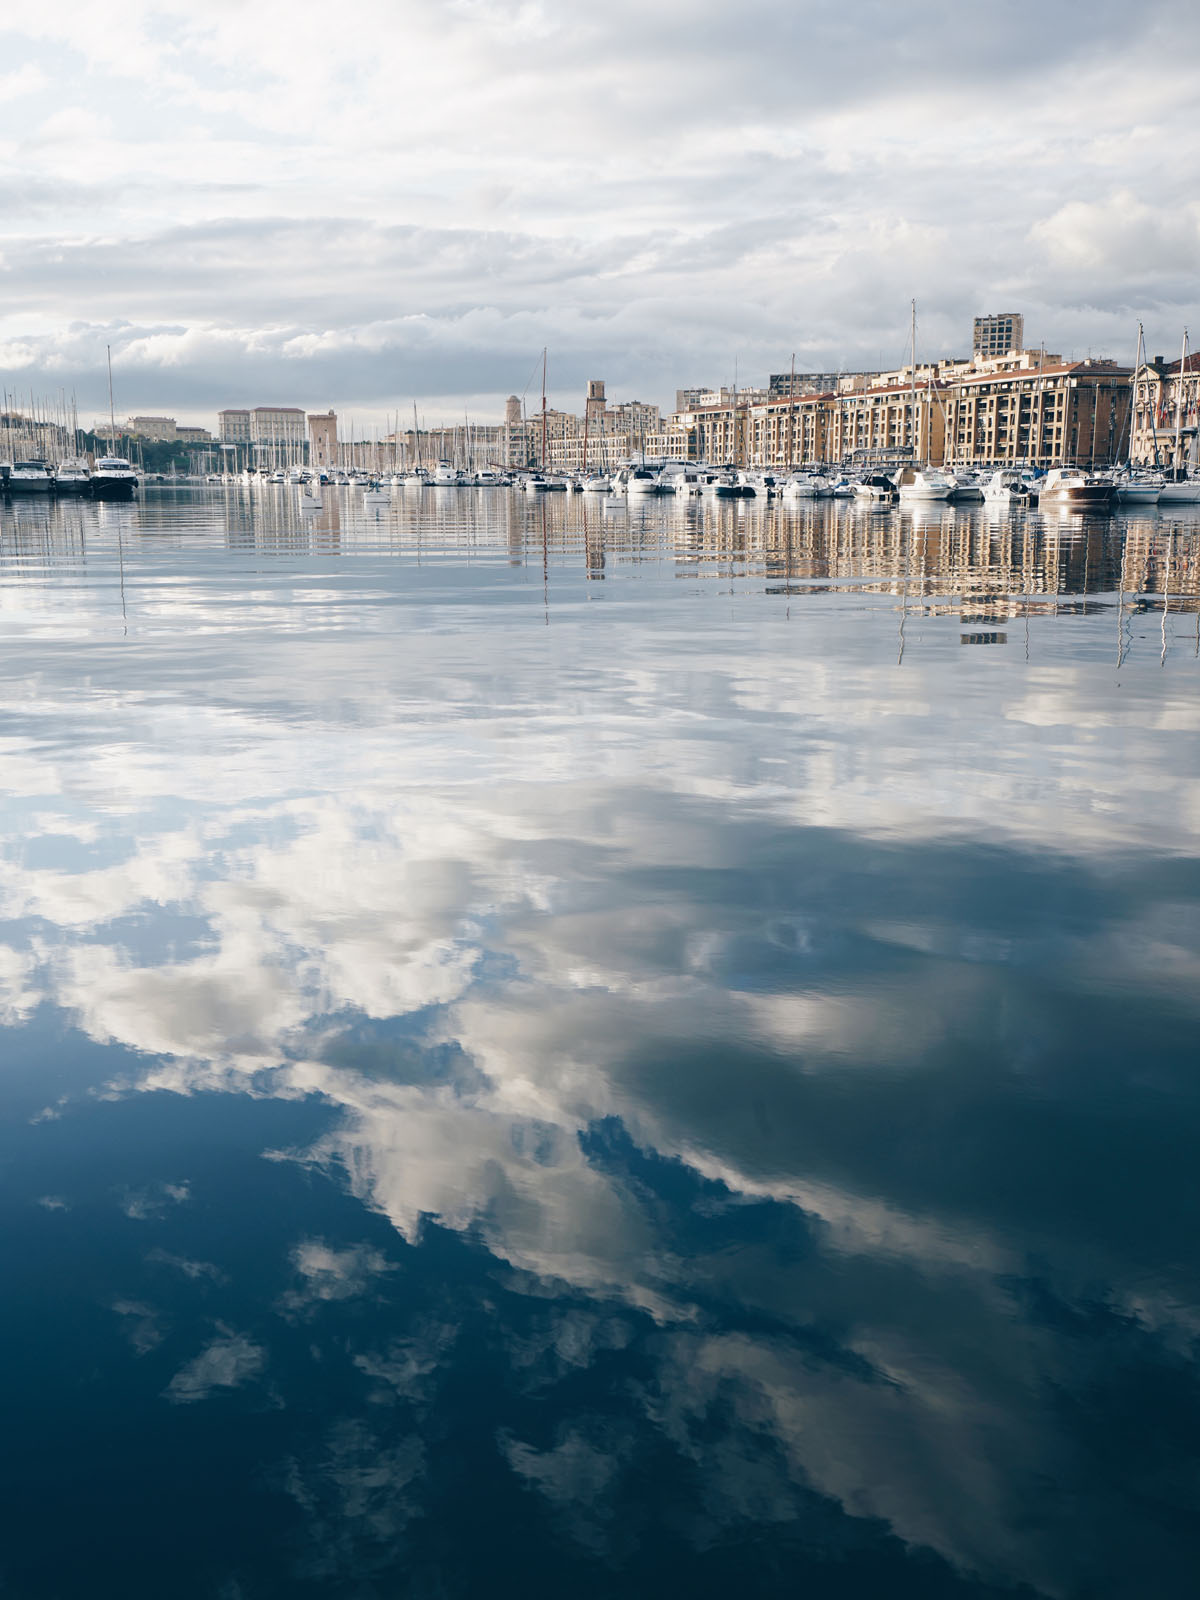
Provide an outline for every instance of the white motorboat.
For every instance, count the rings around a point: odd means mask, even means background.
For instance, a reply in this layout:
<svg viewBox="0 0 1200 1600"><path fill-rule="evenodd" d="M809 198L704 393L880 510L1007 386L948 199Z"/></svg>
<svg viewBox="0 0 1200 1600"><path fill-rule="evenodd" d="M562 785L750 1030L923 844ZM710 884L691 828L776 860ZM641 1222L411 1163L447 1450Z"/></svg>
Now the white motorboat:
<svg viewBox="0 0 1200 1600"><path fill-rule="evenodd" d="M546 492L551 486L543 473L532 471L525 476L522 486L525 493L529 494Z"/></svg>
<svg viewBox="0 0 1200 1600"><path fill-rule="evenodd" d="M137 475L127 459L108 455L97 460L91 476L91 487L93 496L98 499L117 500L133 499L137 485Z"/></svg>
<svg viewBox="0 0 1200 1600"><path fill-rule="evenodd" d="M825 494L831 491L813 475L808 473L795 473L782 485L782 497L789 500L806 499L814 499L819 497L824 486Z"/></svg>
<svg viewBox="0 0 1200 1600"><path fill-rule="evenodd" d="M477 471L474 475L474 486L479 487L493 487L501 485L503 481L501 475L492 469L485 468Z"/></svg>
<svg viewBox="0 0 1200 1600"><path fill-rule="evenodd" d="M1005 505L1012 504L1028 504L1037 499L1040 480L1028 469L1001 469L994 472L983 488L984 503Z"/></svg>
<svg viewBox="0 0 1200 1600"><path fill-rule="evenodd" d="M646 467L640 466L630 469L627 481L627 492L629 496L655 495L661 492L662 486L660 475Z"/></svg>
<svg viewBox="0 0 1200 1600"><path fill-rule="evenodd" d="M750 491L749 497L771 498L777 494L781 486L781 480L774 472L752 469L739 469L737 476L738 483L746 490Z"/></svg>
<svg viewBox="0 0 1200 1600"><path fill-rule="evenodd" d="M1055 507L1076 510L1107 510L1111 504L1115 490L1115 483L1111 477L1074 468L1052 469L1041 482L1039 493L1039 508Z"/></svg>
<svg viewBox="0 0 1200 1600"><path fill-rule="evenodd" d="M701 495L716 498L742 498L743 489L731 473L712 473L707 475L701 485Z"/></svg>
<svg viewBox="0 0 1200 1600"><path fill-rule="evenodd" d="M607 494L611 492L612 486L611 479L605 474L592 473L583 479L582 490L586 493L594 493Z"/></svg>
<svg viewBox="0 0 1200 1600"><path fill-rule="evenodd" d="M50 472L45 461L34 459L13 462L7 481L7 487L10 493L18 494L49 493L52 486Z"/></svg>
<svg viewBox="0 0 1200 1600"><path fill-rule="evenodd" d="M899 476L898 491L900 500L933 501L948 501L955 488L954 481L938 468L928 466L923 468L905 468Z"/></svg>
<svg viewBox="0 0 1200 1600"><path fill-rule="evenodd" d="M456 487L460 485L462 480L459 472L451 463L445 460L440 460L434 470L430 481L434 487Z"/></svg>
<svg viewBox="0 0 1200 1600"><path fill-rule="evenodd" d="M984 485L978 473L968 468L955 468L946 473L952 484L952 500L959 503L968 502L981 502L984 497Z"/></svg>
<svg viewBox="0 0 1200 1600"><path fill-rule="evenodd" d="M58 494L82 494L90 491L91 477L86 462L78 458L71 458L58 463L54 476L54 488Z"/></svg>
<svg viewBox="0 0 1200 1600"><path fill-rule="evenodd" d="M897 497L897 487L892 478L882 473L867 474L854 485L854 493L856 497L873 501L886 502L894 501Z"/></svg>

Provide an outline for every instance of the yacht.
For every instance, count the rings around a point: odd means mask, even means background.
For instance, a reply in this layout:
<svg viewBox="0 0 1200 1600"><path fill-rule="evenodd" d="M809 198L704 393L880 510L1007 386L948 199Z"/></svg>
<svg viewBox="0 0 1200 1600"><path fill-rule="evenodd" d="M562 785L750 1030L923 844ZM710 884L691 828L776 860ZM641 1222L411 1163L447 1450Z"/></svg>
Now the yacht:
<svg viewBox="0 0 1200 1600"><path fill-rule="evenodd" d="M701 485L701 493L705 496L717 498L737 498L742 496L742 488L731 473L721 473L715 472L706 475Z"/></svg>
<svg viewBox="0 0 1200 1600"><path fill-rule="evenodd" d="M1116 478L1115 497L1120 504L1152 505L1158 503L1166 483L1161 474L1133 469L1118 474Z"/></svg>
<svg viewBox="0 0 1200 1600"><path fill-rule="evenodd" d="M1106 510L1110 506L1115 490L1114 480L1110 477L1076 468L1053 469L1042 481L1039 494L1039 508L1055 507L1079 510Z"/></svg>
<svg viewBox="0 0 1200 1600"><path fill-rule="evenodd" d="M500 474L489 468L484 468L474 473L474 486L479 487L491 487L500 486L503 480Z"/></svg>
<svg viewBox="0 0 1200 1600"><path fill-rule="evenodd" d="M951 497L955 502L978 502L984 499L984 486L979 474L969 468L952 468L947 474L953 486Z"/></svg>
<svg viewBox="0 0 1200 1600"><path fill-rule="evenodd" d="M51 486L51 478L46 462L38 459L15 461L10 470L7 481L7 488L11 494L49 493Z"/></svg>
<svg viewBox="0 0 1200 1600"><path fill-rule="evenodd" d="M809 472L799 472L792 475L782 486L782 497L789 499L804 499L829 497L835 493L835 486L826 479Z"/></svg>
<svg viewBox="0 0 1200 1600"><path fill-rule="evenodd" d="M434 487L445 487L458 486L461 482L460 474L451 463L445 460L440 460L435 468L430 481Z"/></svg>
<svg viewBox="0 0 1200 1600"><path fill-rule="evenodd" d="M112 456L97 459L91 478L92 495L97 499L116 500L133 499L137 485L137 476L128 459Z"/></svg>
<svg viewBox="0 0 1200 1600"><path fill-rule="evenodd" d="M59 463L54 474L54 488L58 494L85 493L90 491L91 478L86 462L78 458L70 458Z"/></svg>
<svg viewBox="0 0 1200 1600"><path fill-rule="evenodd" d="M954 482L938 468L928 466L923 468L905 468L899 476L898 491L900 500L937 501L948 501L955 488Z"/></svg>
<svg viewBox="0 0 1200 1600"><path fill-rule="evenodd" d="M611 492L611 479L604 473L593 473L585 477L582 486L583 492L607 494Z"/></svg>
<svg viewBox="0 0 1200 1600"><path fill-rule="evenodd" d="M627 484L627 493L631 496L658 494L662 488L660 476L644 465L630 469Z"/></svg>
<svg viewBox="0 0 1200 1600"><path fill-rule="evenodd" d="M1002 469L994 472L983 488L983 500L990 504L1029 504L1037 499L1039 481L1032 472L1026 469Z"/></svg>
<svg viewBox="0 0 1200 1600"><path fill-rule="evenodd" d="M897 497L897 488L892 478L882 473L873 473L865 476L854 485L855 497L882 502L894 501Z"/></svg>
<svg viewBox="0 0 1200 1600"><path fill-rule="evenodd" d="M535 470L526 474L522 487L526 493L535 493L546 492L551 486L544 474Z"/></svg>
<svg viewBox="0 0 1200 1600"><path fill-rule="evenodd" d="M755 497L771 498L779 492L781 481L777 475L770 471L751 469L740 469L737 475L738 482Z"/></svg>
<svg viewBox="0 0 1200 1600"><path fill-rule="evenodd" d="M1200 501L1200 479L1181 476L1163 481L1158 500L1158 504L1171 504L1192 503Z"/></svg>

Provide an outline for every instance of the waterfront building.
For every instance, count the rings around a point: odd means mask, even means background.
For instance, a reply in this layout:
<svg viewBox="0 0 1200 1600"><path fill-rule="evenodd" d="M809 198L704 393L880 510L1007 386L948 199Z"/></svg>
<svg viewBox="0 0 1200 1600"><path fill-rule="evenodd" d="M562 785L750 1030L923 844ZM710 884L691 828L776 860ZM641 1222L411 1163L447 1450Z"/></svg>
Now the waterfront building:
<svg viewBox="0 0 1200 1600"><path fill-rule="evenodd" d="M1114 464L1123 454L1129 414L1130 369L1106 360L1088 358L1077 363L1054 358L1037 359L1037 352L1024 352L1030 363L990 366L955 376L945 392L946 461L953 464L988 465L1028 464L1046 468L1067 465L1098 467Z"/></svg>
<svg viewBox="0 0 1200 1600"><path fill-rule="evenodd" d="M213 444L215 440L211 431L200 426L178 425L176 429L176 442L197 445Z"/></svg>
<svg viewBox="0 0 1200 1600"><path fill-rule="evenodd" d="M248 445L252 442L250 410L232 408L218 411L218 438L220 442L239 445Z"/></svg>
<svg viewBox="0 0 1200 1600"><path fill-rule="evenodd" d="M1021 350L1024 344L1024 319L1022 313L1006 312L975 317L973 327L973 352L983 356L1002 356L1010 352Z"/></svg>
<svg viewBox="0 0 1200 1600"><path fill-rule="evenodd" d="M175 442L178 437L178 427L175 418L165 416L139 415L128 418L122 430L127 434L155 442Z"/></svg>
<svg viewBox="0 0 1200 1600"><path fill-rule="evenodd" d="M787 372L770 374L767 389L767 399L774 399L833 392L844 382L851 386L877 375L873 372L859 370L852 372Z"/></svg>
<svg viewBox="0 0 1200 1600"><path fill-rule="evenodd" d="M318 471L327 471L338 465L338 438L336 413L331 409L325 413L307 415L309 464Z"/></svg>
<svg viewBox="0 0 1200 1600"><path fill-rule="evenodd" d="M1160 355L1140 366L1133 377L1133 413L1129 455L1135 464L1196 470L1200 453L1200 353L1168 363ZM1176 428L1178 420L1179 446L1176 451Z"/></svg>
<svg viewBox="0 0 1200 1600"><path fill-rule="evenodd" d="M256 446L293 452L302 451L306 443L305 412L299 407L288 407L257 406L250 411L251 440Z"/></svg>

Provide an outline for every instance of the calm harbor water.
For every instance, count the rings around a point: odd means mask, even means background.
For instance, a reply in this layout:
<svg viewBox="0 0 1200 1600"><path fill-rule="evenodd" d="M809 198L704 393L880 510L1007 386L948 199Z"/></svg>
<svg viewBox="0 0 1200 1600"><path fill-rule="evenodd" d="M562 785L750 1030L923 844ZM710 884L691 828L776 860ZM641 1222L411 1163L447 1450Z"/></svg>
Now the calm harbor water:
<svg viewBox="0 0 1200 1600"><path fill-rule="evenodd" d="M971 507L876 511L845 503L596 502L493 491L421 491L377 512L334 492L314 515L290 491L149 490L142 504L0 506L0 931L3 1477L0 1591L16 1600L635 1596L1184 1597L1200 1564L1196 1145L1200 1126L1200 519L1172 512L1085 519Z"/></svg>

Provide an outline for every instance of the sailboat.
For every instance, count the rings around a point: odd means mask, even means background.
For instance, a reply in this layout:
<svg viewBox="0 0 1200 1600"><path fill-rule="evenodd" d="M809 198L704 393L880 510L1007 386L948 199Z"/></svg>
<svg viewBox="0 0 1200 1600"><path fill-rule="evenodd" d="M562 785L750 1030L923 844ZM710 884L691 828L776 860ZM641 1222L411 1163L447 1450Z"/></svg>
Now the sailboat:
<svg viewBox="0 0 1200 1600"><path fill-rule="evenodd" d="M108 380L110 404L110 454L97 460L91 476L91 487L94 498L112 500L129 500L133 498L137 484L137 476L128 459L115 455L116 432L112 381L111 348L107 346Z"/></svg>
<svg viewBox="0 0 1200 1600"><path fill-rule="evenodd" d="M1188 372L1194 370L1200 375L1200 368L1188 355L1188 330L1184 328L1176 397L1174 438L1171 470L1162 485L1158 499L1160 504L1194 503L1200 501L1200 479L1191 476L1183 461L1182 438L1185 380ZM1193 435L1192 468L1195 468L1195 445L1200 436L1200 423Z"/></svg>
<svg viewBox="0 0 1200 1600"><path fill-rule="evenodd" d="M1139 321L1137 345L1129 403L1129 447L1124 467L1117 471L1115 482L1115 498L1122 505L1133 504L1142 505L1158 503L1164 486L1164 480L1161 472L1135 467L1132 460L1134 405L1134 391L1132 385L1136 385L1137 375L1144 362L1144 339L1143 326Z"/></svg>
<svg viewBox="0 0 1200 1600"><path fill-rule="evenodd" d="M916 454L918 423L915 349L916 318L914 298L911 313L911 412L910 435L913 464L903 468L898 476L897 483L900 500L935 501L948 501L955 488L955 482L938 469L930 466L927 461L917 467Z"/></svg>

